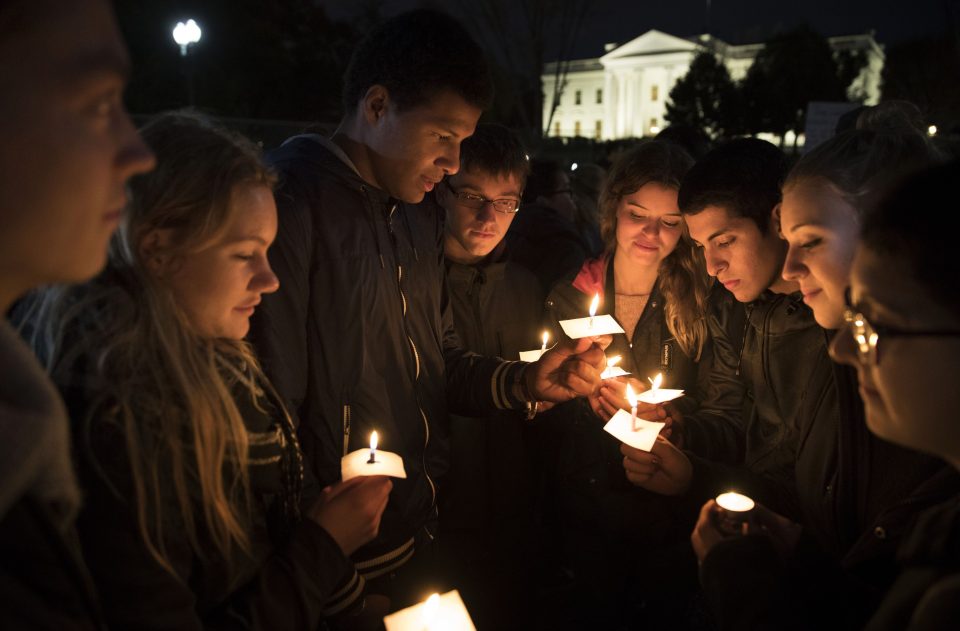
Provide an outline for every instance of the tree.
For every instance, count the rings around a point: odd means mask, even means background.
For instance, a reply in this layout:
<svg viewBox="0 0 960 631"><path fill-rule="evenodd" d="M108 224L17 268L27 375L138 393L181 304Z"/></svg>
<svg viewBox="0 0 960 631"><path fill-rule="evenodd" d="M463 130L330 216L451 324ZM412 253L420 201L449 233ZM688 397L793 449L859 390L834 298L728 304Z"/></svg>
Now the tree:
<svg viewBox="0 0 960 631"><path fill-rule="evenodd" d="M710 50L702 50L694 58L687 73L679 79L671 90L667 101L665 119L673 125L685 125L701 129L714 138L737 133L738 92L726 66Z"/></svg>
<svg viewBox="0 0 960 631"><path fill-rule="evenodd" d="M740 86L744 107L746 131L750 133L768 132L782 137L791 130L797 136L803 131L807 104L812 101L848 101L848 85L859 73L866 61L862 55L844 54L836 57L827 40L805 25L773 38L760 50Z"/></svg>
<svg viewBox="0 0 960 631"><path fill-rule="evenodd" d="M544 96L541 80L548 43L556 47L557 62L553 80L554 92L559 96L554 101L549 119L566 84L566 77L573 49L589 6L588 0L463 0L457 5L465 23L490 56L494 70L497 92L494 116L507 125L525 130L528 137L539 140L545 128L542 121Z"/></svg>
<svg viewBox="0 0 960 631"><path fill-rule="evenodd" d="M888 50L882 76L882 100L903 99L915 103L933 124L942 130L960 131L960 75L960 38L948 37L938 37L904 42Z"/></svg>

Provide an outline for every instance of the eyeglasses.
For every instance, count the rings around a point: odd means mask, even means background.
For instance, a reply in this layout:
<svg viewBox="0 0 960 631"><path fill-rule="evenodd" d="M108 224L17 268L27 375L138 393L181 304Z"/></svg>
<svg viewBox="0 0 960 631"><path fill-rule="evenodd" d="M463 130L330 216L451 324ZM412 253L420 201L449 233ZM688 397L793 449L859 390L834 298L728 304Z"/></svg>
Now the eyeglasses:
<svg viewBox="0 0 960 631"><path fill-rule="evenodd" d="M960 336L960 331L937 330L923 331L906 330L893 327L870 323L863 314L855 309L851 302L850 289L848 286L845 293L845 307L843 316L857 347L859 361L865 365L877 365L879 361L879 342L881 338L915 337Z"/></svg>
<svg viewBox="0 0 960 631"><path fill-rule="evenodd" d="M492 204L495 211L505 214L516 214L519 210L520 200L511 198L497 199L489 199L482 196L466 192L458 191L451 186L448 181L443 180L447 187L460 203L466 207L477 210L480 210L488 204Z"/></svg>

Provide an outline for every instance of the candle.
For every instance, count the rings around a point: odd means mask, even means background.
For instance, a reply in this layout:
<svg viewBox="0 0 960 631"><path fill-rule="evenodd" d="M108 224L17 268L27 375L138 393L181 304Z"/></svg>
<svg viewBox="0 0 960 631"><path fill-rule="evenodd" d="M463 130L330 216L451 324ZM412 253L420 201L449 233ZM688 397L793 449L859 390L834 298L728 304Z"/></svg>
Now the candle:
<svg viewBox="0 0 960 631"><path fill-rule="evenodd" d="M370 442L370 448L368 464L376 464L376 451L378 440L378 436L376 431L373 431L371 435Z"/></svg>
<svg viewBox="0 0 960 631"><path fill-rule="evenodd" d="M383 620L386 631L476 631L475 627L457 589L443 594L433 594L423 602L411 606L386 616Z"/></svg>
<svg viewBox="0 0 960 631"><path fill-rule="evenodd" d="M370 449L359 449L341 457L341 477L343 481L360 476L384 475L399 478L407 478L402 458L398 455L378 448L378 432L372 431L370 438Z"/></svg>
<svg viewBox="0 0 960 631"><path fill-rule="evenodd" d="M626 389L626 397L631 407L631 429L636 432L637 406L637 398L630 384L627 384Z"/></svg>
<svg viewBox="0 0 960 631"><path fill-rule="evenodd" d="M650 389L641 393L638 398L641 401L652 404L662 404L683 396L684 392L682 389L672 389L660 388L663 381L662 373L658 373L654 378L647 378L651 385Z"/></svg>
<svg viewBox="0 0 960 631"><path fill-rule="evenodd" d="M542 339L541 356L546 350L547 344L549 337L549 333L545 330L542 335Z"/></svg>
<svg viewBox="0 0 960 631"><path fill-rule="evenodd" d="M747 496L734 492L727 492L717 496L716 501L719 508L716 524L720 531L728 535L740 535L743 531L743 525L748 523L751 511L755 508L755 502Z"/></svg>
<svg viewBox="0 0 960 631"><path fill-rule="evenodd" d="M590 305L589 310L590 319L589 320L589 327L593 329L594 320L599 304L599 293L595 293Z"/></svg>

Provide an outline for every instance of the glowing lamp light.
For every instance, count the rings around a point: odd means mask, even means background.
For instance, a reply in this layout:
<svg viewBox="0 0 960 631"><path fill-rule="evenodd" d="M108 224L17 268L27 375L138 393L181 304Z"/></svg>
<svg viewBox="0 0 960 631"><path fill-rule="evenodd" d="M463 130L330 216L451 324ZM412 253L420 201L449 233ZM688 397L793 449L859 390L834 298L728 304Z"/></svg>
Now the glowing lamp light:
<svg viewBox="0 0 960 631"><path fill-rule="evenodd" d="M659 126L655 125L654 125L650 127L650 130L651 134L656 134L660 132L661 130Z"/></svg>
<svg viewBox="0 0 960 631"><path fill-rule="evenodd" d="M179 45L182 56L186 56L189 44L195 44L199 42L202 36L202 31L194 19L188 19L186 23L182 22L178 22L174 28L172 33L175 43Z"/></svg>
<svg viewBox="0 0 960 631"><path fill-rule="evenodd" d="M578 164L577 162L573 162L571 166L571 171L576 171L578 168Z"/></svg>
<svg viewBox="0 0 960 631"><path fill-rule="evenodd" d="M938 133L938 129L936 125L929 125L927 130L928 136L932 137L936 135Z"/></svg>

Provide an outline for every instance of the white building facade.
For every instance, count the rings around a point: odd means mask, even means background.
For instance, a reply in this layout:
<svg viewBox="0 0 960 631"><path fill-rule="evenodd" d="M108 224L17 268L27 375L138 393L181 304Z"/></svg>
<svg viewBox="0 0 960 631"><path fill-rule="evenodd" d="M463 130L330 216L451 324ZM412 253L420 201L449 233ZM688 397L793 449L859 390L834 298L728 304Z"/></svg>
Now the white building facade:
<svg viewBox="0 0 960 631"><path fill-rule="evenodd" d="M730 45L708 35L687 39L651 30L620 46L607 44L607 53L598 58L571 60L565 84L560 91L560 102L550 121L550 112L554 97L556 62L546 63L542 83L545 97L543 119L545 135L553 137L582 137L607 140L654 135L667 124L664 118L668 96L675 83L686 74L693 59L704 48L712 50L727 67L733 80L742 80L763 44ZM880 77L884 61L884 53L871 34L828 38L833 51L862 50L868 62L850 88L850 95L860 95L867 105L878 103L880 93Z"/></svg>

